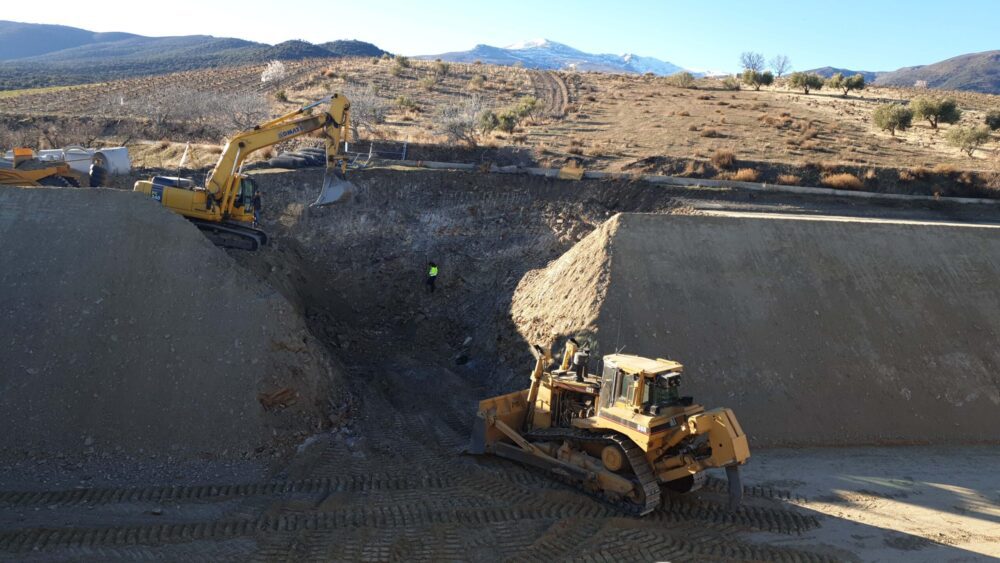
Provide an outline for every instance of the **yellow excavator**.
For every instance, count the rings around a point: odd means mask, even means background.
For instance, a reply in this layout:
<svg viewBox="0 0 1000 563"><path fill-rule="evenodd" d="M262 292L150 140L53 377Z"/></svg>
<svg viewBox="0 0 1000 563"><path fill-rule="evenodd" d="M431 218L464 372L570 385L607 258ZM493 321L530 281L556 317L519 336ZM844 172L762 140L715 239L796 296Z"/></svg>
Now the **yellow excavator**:
<svg viewBox="0 0 1000 563"><path fill-rule="evenodd" d="M661 487L683 494L699 489L704 482L708 468L725 468L728 477L730 507L738 507L743 493L738 468L750 458L747 438L731 409L726 408L706 409L679 393L683 365L675 361L622 354L604 355L601 374L588 373L589 351L570 338L558 370L545 371L552 358L538 346L529 389L480 401L469 453L492 454L544 470L636 515L651 514L661 503Z"/></svg>
<svg viewBox="0 0 1000 563"><path fill-rule="evenodd" d="M338 152L350 129L350 101L342 94L333 94L295 111L241 132L228 141L217 164L210 174L204 187L196 186L192 180L185 178L158 176L134 183L134 191L146 194L166 207L186 217L194 223L217 245L254 251L267 243L267 235L256 227L257 217L252 203L257 189L256 183L241 170L249 154L275 144L318 131L322 133L326 150L326 173L322 189L313 207L345 201L354 191L353 185L345 179L346 159ZM315 111L323 105L322 111Z"/></svg>

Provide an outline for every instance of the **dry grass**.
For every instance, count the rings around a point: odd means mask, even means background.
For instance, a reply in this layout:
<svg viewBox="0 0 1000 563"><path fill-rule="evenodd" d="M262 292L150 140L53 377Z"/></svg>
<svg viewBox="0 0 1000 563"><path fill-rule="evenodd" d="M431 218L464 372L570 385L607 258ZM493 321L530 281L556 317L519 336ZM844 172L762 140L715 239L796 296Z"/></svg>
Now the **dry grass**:
<svg viewBox="0 0 1000 563"><path fill-rule="evenodd" d="M729 150L720 149L713 153L710 160L714 167L724 170L729 170L735 165L736 161L735 153Z"/></svg>
<svg viewBox="0 0 1000 563"><path fill-rule="evenodd" d="M795 175L791 174L780 174L777 178L776 183L780 185L785 185L796 186L800 185L802 180L800 176Z"/></svg>
<svg viewBox="0 0 1000 563"><path fill-rule="evenodd" d="M751 168L742 168L731 175L730 179L742 182L757 182L760 177L759 171Z"/></svg>
<svg viewBox="0 0 1000 563"><path fill-rule="evenodd" d="M837 189L854 190L862 189L865 186L861 180L852 174L846 173L824 175L821 180L821 184L826 187Z"/></svg>

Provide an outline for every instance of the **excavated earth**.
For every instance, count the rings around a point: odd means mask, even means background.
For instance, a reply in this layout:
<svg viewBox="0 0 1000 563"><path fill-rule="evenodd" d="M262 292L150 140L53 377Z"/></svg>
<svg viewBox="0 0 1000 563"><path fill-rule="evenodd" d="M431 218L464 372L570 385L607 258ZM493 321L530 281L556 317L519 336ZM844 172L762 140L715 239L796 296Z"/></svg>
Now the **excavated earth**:
<svg viewBox="0 0 1000 563"><path fill-rule="evenodd" d="M278 450L322 428L340 376L324 347L318 345L288 301L213 246L191 223L132 193L120 191L0 188L0 354L0 420L5 431L0 436L1 457L42 461L109 455L201 456L243 459Z"/></svg>
<svg viewBox="0 0 1000 563"><path fill-rule="evenodd" d="M171 303L186 295L205 308L223 298L228 315L206 315L170 336L197 332L200 343L246 338L237 353L221 354L243 372L277 349L247 335L285 322L287 327L268 338L307 339L297 361L269 365L329 367L329 386L321 424L300 445L292 455L277 457L257 475L228 472L198 481L143 472L139 464L131 481L98 473L76 482L84 468L12 465L0 470L0 560L57 561L96 560L320 561L483 560L703 561L978 560L996 554L999 456L991 447L955 446L755 451L746 472L746 506L729 512L720 479L693 495L666 496L662 508L643 520L633 519L544 475L503 461L464 455L477 399L525 386L531 362L527 344L588 330L603 351L613 330L630 351L672 355L688 364L690 391L711 404L734 406L747 428L773 432L765 407L805 397L787 377L784 362L760 380L714 348L698 348L707 341L698 314L726 319L709 294L646 325L671 298L632 280L622 282L614 246L632 216L613 218L619 213L645 213L637 221L676 221L700 232L690 253L707 272L747 263L707 259L717 213L757 212L979 223L995 219L992 207L855 203L845 200L659 187L621 181L568 183L541 178L385 169L354 172L359 191L351 203L309 209L322 181L321 171L255 172L264 193L264 224L274 242L258 253L223 252L193 238L168 245L190 226L153 205L156 224L130 231L129 248L158 248L134 259L128 273L92 245L81 255L99 255L96 270L141 277L153 286L168 273L180 288ZM221 420L192 419L192 433L212 433L248 423L247 416L208 406L216 397L185 396ZM175 279L210 275L231 272L256 290L202 298L206 284ZM147 274L132 273L135 264L161 260L159 253L195 254L195 261ZM968 405L991 401L988 376L979 371L944 385L981 386ZM690 348L643 333L681 330L689 323L698 327ZM655 232L636 229L635 249L665 261ZM68 215L97 214L105 230L132 220L120 217L125 207L100 212L82 206ZM821 390L847 405L868 392L861 374L857 385ZM793 272L762 289L801 292L808 275L792 267ZM636 300L631 326L602 311L610 305L625 306L629 289ZM866 430L845 441L879 439L884 419L851 422ZM259 394L275 388L246 379L254 416L264 416ZM428 260L442 267L435 293L425 290L424 275ZM30 265L31 252L8 249L6 228L0 253ZM168 313L139 300L129 304L150 320ZM49 331L47 323L10 331L24 338ZM54 473L53 484L24 482L33 471ZM953 416L952 393L928 400ZM548 307L565 322L553 328L537 313ZM639 256L623 266L644 279L656 270L639 268ZM1 216L12 225L32 215L28 208ZM724 374L733 389L715 389L711 374ZM94 362L113 363L113 354L91 348ZM911 416L895 397L887 416ZM821 352L821 345L794 342L800 354ZM910 400L924 401L929 386L913 386ZM810 364L804 358L797 376L811 384ZM127 206L150 210L149 201L123 198ZM98 191L93 206L108 207L111 196ZM225 331L213 324L206 341L204 319L220 319ZM953 432L956 443L985 438L962 435L965 427ZM796 247L785 240L784 253L794 266ZM270 304L272 313L258 316L257 299ZM188 413L172 396L162 407ZM68 366L58 372L71 379L84 371ZM305 368L292 382L316 381ZM904 356L866 355L889 364ZM986 352L968 345L958 350L969 355ZM179 323L195 314L185 303ZM747 297L762 276L747 280ZM997 305L983 297L983 315ZM869 383L882 393L886 377ZM87 334L99 334L104 324L87 327ZM702 284L734 275L723 271ZM877 345L902 345L886 336ZM68 329L52 342L79 334ZM985 281L995 272L976 269ZM61 400L54 392L41 405Z"/></svg>
<svg viewBox="0 0 1000 563"><path fill-rule="evenodd" d="M587 334L596 355L621 350L647 356L667 356L687 362L687 391L708 403L734 407L754 445L833 445L838 444L1000 442L1000 351L995 345L1000 334L1000 290L1000 229L991 225L948 225L842 219L741 216L712 217L623 214L613 217L555 262L524 277L514 296L512 315L528 341L547 343Z"/></svg>

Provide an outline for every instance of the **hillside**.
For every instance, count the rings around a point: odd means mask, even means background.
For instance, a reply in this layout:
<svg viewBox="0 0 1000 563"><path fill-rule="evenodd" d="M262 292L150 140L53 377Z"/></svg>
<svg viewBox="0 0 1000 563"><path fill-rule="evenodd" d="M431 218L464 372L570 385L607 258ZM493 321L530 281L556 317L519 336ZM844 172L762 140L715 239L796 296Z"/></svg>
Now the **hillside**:
<svg viewBox="0 0 1000 563"><path fill-rule="evenodd" d="M872 83L880 76L887 74L884 72L860 71L828 66L807 71L807 73L814 73L827 78L839 73L845 76L853 76L857 74L864 76L866 83Z"/></svg>
<svg viewBox="0 0 1000 563"><path fill-rule="evenodd" d="M572 69L580 71L589 71L644 74L648 72L664 76L683 72L683 68L672 63L654 58L627 53L623 55L603 54L590 54L561 43L543 39L523 42L501 48L483 44L477 45L471 50L445 53L418 57L425 60L440 59L445 61L471 63L479 61L483 63L509 66L519 64L527 68L543 70L557 70Z"/></svg>
<svg viewBox="0 0 1000 563"><path fill-rule="evenodd" d="M122 33L97 33L71 27L0 21L0 90L20 89L97 82L120 78L145 76L214 67L254 64L275 60L296 60L348 56L379 56L385 52L372 44L359 41L334 41L317 45L301 40L286 41L273 46L235 38L221 38L204 35L165 37L151 37Z"/></svg>
<svg viewBox="0 0 1000 563"><path fill-rule="evenodd" d="M1000 93L1000 50L990 51L963 55L925 66L909 67L881 75L876 81L877 85L911 87L920 81L926 81L928 87L932 88L952 90L965 90L986 93Z"/></svg>

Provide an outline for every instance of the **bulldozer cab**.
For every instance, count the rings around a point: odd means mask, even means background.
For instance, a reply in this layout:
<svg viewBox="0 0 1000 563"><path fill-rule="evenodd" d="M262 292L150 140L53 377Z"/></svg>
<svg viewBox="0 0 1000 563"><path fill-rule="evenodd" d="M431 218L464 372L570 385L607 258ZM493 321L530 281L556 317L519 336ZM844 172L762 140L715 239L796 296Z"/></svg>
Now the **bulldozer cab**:
<svg viewBox="0 0 1000 563"><path fill-rule="evenodd" d="M659 414L661 408L669 406L680 406L682 401L678 391L683 367L680 363L662 359L654 360L642 357L619 354L605 356L601 381L600 408L620 407L638 413L653 415Z"/></svg>

